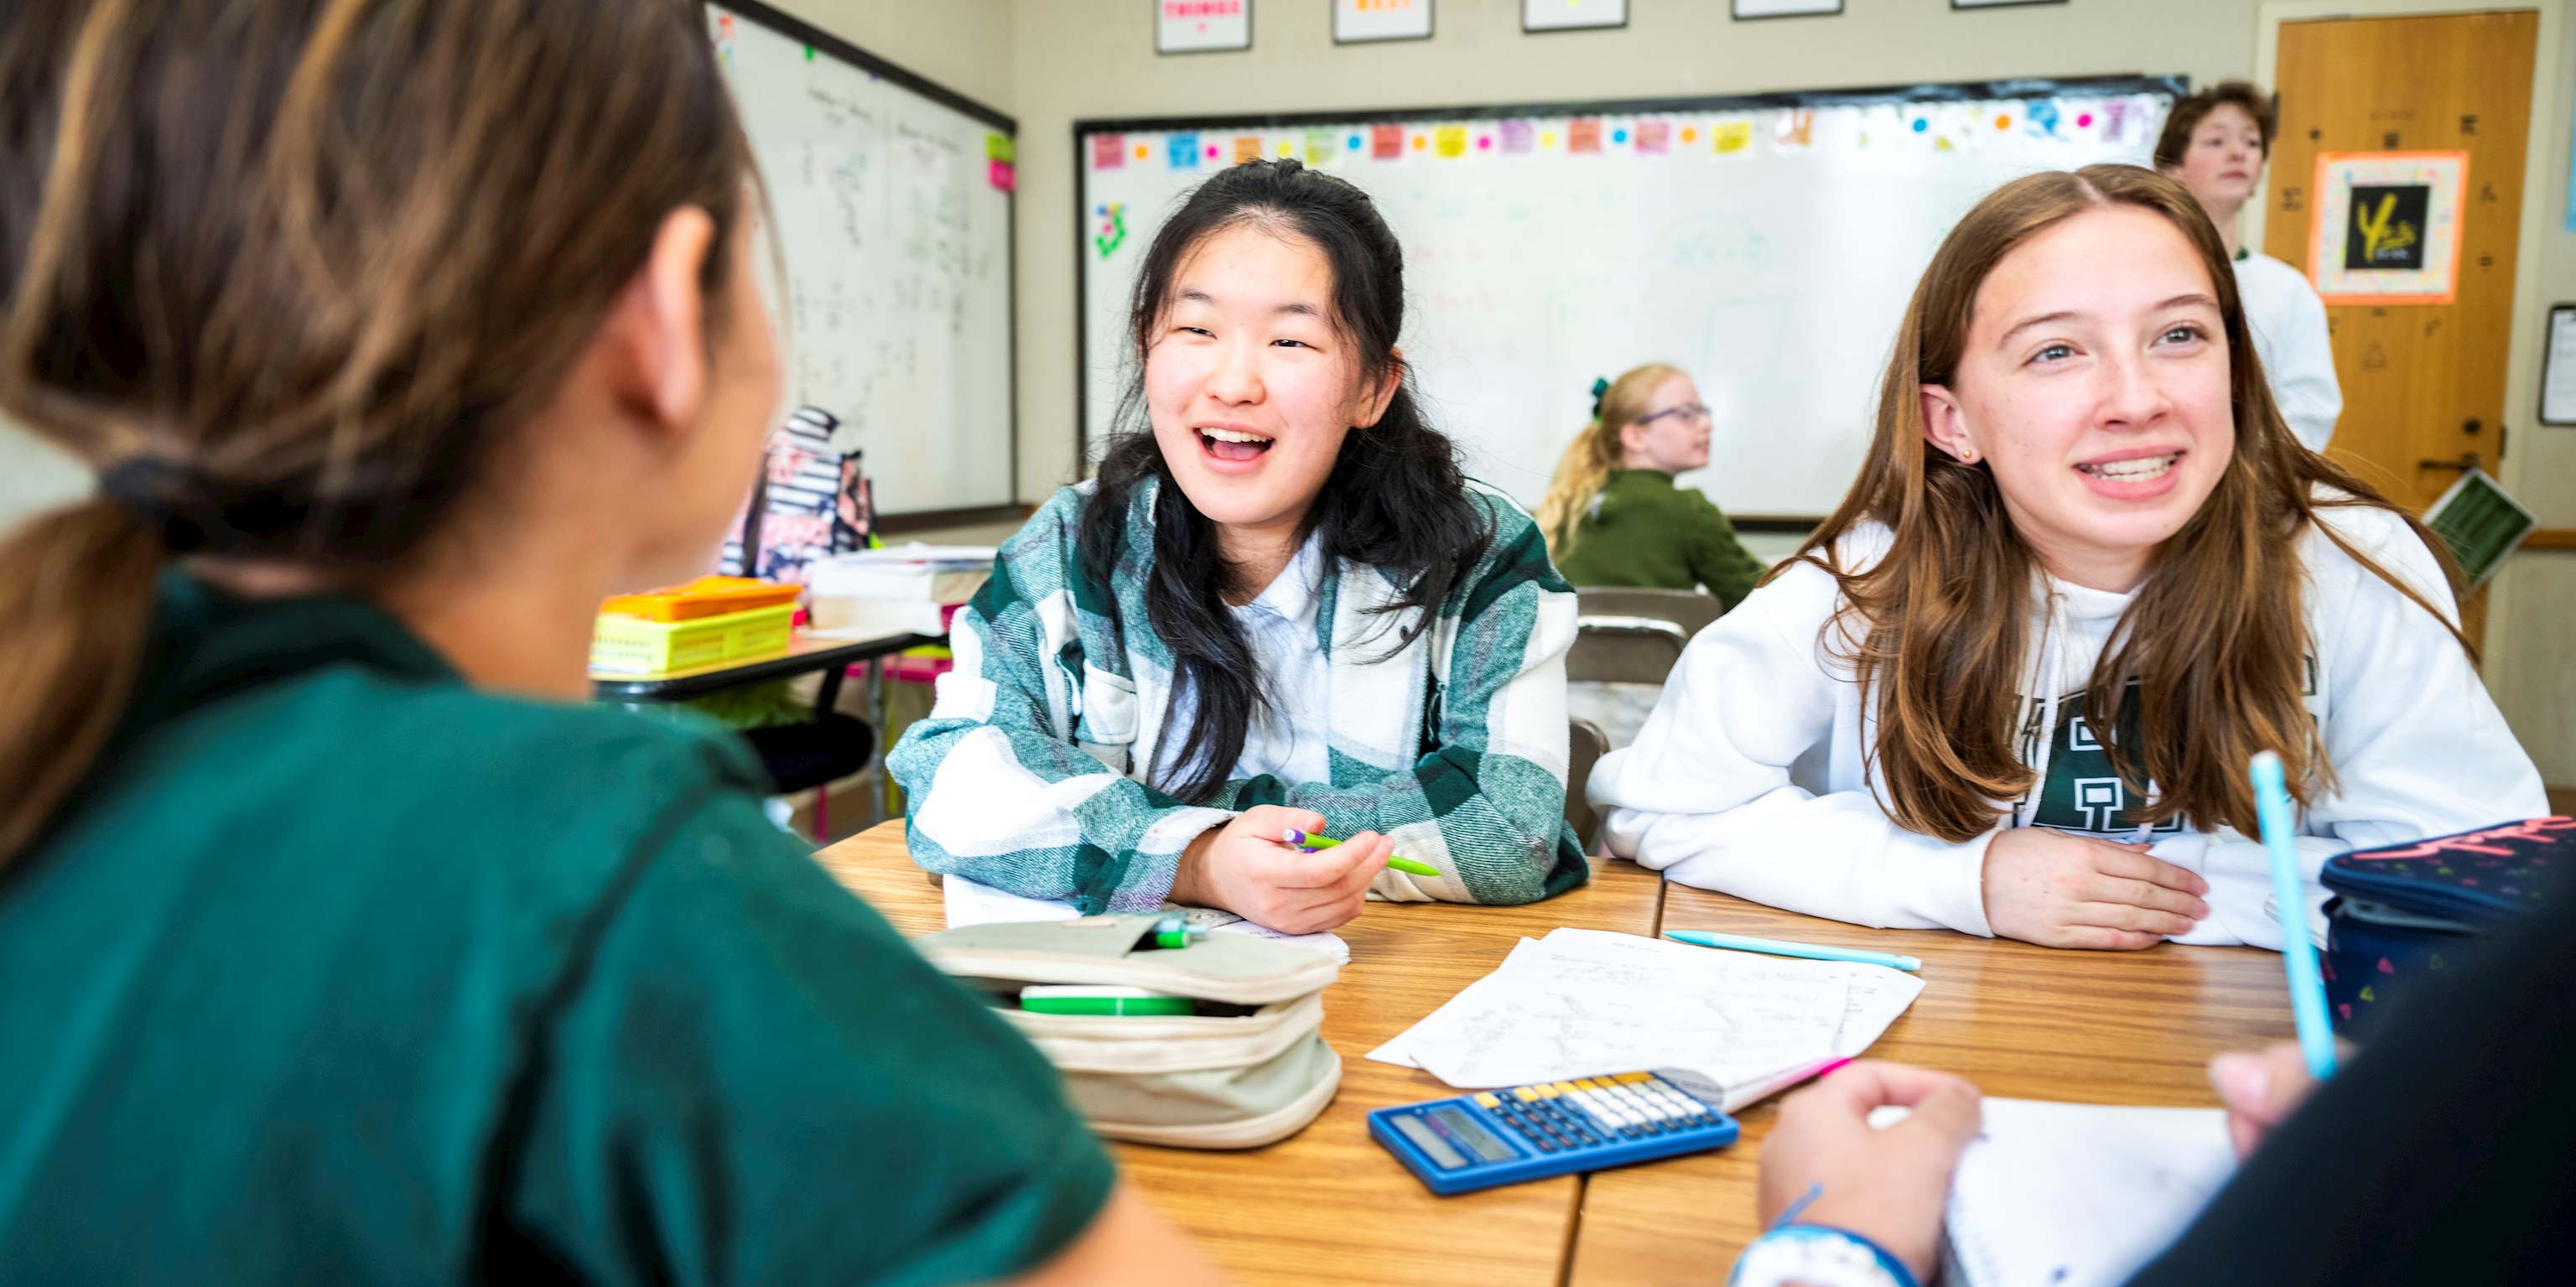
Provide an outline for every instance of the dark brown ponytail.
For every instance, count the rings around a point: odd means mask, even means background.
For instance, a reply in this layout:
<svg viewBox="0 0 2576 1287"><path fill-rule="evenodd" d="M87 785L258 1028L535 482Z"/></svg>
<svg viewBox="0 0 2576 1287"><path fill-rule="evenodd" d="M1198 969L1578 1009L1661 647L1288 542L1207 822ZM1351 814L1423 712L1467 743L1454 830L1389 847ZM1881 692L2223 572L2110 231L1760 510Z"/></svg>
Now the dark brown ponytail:
<svg viewBox="0 0 2576 1287"><path fill-rule="evenodd" d="M321 567L362 588L401 564L475 486L497 443L549 396L647 256L664 218L685 205L708 211L725 246L740 223L751 163L697 3L673 0L12 0L0 21L0 412L99 471L101 497L36 519L0 543L0 865L19 854L85 776L132 699L159 571L173 555ZM732 256L710 253L703 282L715 295Z"/></svg>

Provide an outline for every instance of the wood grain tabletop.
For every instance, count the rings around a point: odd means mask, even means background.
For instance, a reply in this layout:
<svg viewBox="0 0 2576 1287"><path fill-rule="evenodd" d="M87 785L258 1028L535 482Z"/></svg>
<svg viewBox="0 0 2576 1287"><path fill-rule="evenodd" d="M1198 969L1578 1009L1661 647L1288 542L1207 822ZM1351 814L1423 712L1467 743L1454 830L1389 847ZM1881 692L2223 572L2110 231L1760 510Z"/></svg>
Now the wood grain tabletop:
<svg viewBox="0 0 2576 1287"><path fill-rule="evenodd" d="M1247 1283L1568 1284L1584 1287L1723 1283L1736 1253L1755 1232L1754 1186L1760 1143L1775 1116L1772 1102L1744 1111L1742 1140L1714 1153L1444 1199L1432 1196L1365 1134L1367 1111L1455 1093L1425 1073L1365 1061L1364 1055L1497 966L1516 940L1563 925L1641 934L1692 928L1919 956L1926 988L1868 1054L1960 1073L1992 1095L2113 1104L2214 1106L2203 1068L2212 1054L2289 1037L2293 1032L2279 955L2265 950L2166 946L2135 953L2069 952L1940 931L1881 931L1790 913L1675 884L1622 860L1596 860L1593 883L1561 898L1519 908L1374 903L1342 933L1354 962L1325 994L1324 1035L1345 1060L1341 1095L1311 1127L1276 1146L1233 1153L1116 1145L1125 1173ZM818 853L821 865L910 936L944 927L938 880L911 863L896 820Z"/></svg>
<svg viewBox="0 0 2576 1287"><path fill-rule="evenodd" d="M1674 883L1667 887L1659 929L1697 929L1912 955L1921 959L1925 990L1867 1054L1965 1075L1991 1096L2134 1105L2216 1106L2204 1066L2219 1051L2254 1047L2294 1034L2281 956L2261 949L2161 946L2139 952L2078 952L1937 931L1876 930L1770 908ZM1775 1117L1776 1099L1740 1113L1743 1136L1726 1150L1594 1174L1587 1184L1566 1283L1587 1287L1723 1283L1737 1251L1757 1232L1754 1195L1759 1148Z"/></svg>
<svg viewBox="0 0 2576 1287"><path fill-rule="evenodd" d="M1365 1114L1377 1108L1455 1094L1429 1074L1367 1061L1366 1054L1499 965L1516 941L1566 926L1642 934L1654 932L1662 886L1657 876L1623 860L1596 860L1592 883L1557 898L1521 907L1371 903L1357 920L1337 931L1351 946L1352 964L1325 994L1323 1035L1345 1061L1341 1091L1322 1116L1296 1136L1264 1148L1232 1153L1121 1144L1114 1147L1125 1173L1233 1272L1253 1284L1388 1283L1552 1287L1561 1281L1584 1181L1567 1177L1451 1198L1434 1197L1366 1134ZM911 863L895 820L818 853L818 862L909 936L945 926L937 880Z"/></svg>

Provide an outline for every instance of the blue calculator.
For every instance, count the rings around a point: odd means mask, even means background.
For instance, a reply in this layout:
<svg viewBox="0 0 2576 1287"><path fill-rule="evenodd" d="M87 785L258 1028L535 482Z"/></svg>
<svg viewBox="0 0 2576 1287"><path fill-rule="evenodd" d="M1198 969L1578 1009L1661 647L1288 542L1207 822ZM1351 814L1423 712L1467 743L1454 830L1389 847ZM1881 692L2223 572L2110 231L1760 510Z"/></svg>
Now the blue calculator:
<svg viewBox="0 0 2576 1287"><path fill-rule="evenodd" d="M1367 1115L1371 1135L1435 1192L1444 1196L1575 1172L1585 1172L1720 1147L1736 1141L1739 1124L1707 1099L1688 1090L1667 1074L1637 1072L1510 1088L1378 1110Z"/></svg>

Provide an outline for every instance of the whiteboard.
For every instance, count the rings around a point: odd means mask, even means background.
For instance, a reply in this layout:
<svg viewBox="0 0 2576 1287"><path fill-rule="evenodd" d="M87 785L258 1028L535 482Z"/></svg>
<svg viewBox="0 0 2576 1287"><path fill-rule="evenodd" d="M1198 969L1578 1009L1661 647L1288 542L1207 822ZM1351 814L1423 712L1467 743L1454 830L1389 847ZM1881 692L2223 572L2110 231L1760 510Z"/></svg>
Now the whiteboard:
<svg viewBox="0 0 2576 1287"><path fill-rule="evenodd" d="M1083 212L1081 366L1086 444L1100 449L1127 375L1126 298L1151 237L1184 194L1216 169L1242 158L1295 156L1365 188L1405 246L1408 304L1403 343L1433 422L1460 442L1469 472L1535 507L1559 456L1588 418L1593 380L1654 360L1691 372L1714 415L1711 467L1686 477L1732 514L1821 517L1843 498L1871 434L1875 394L1904 304L1949 226L1990 189L2020 174L2107 161L2145 163L2182 79L2125 77L1673 102L1278 118L1244 122L1079 122Z"/></svg>
<svg viewBox="0 0 2576 1287"><path fill-rule="evenodd" d="M1013 122L761 5L707 5L712 36L766 183L784 250L789 400L826 409L842 423L831 446L863 451L879 512L894 515L989 506L1014 500L1012 277Z"/></svg>

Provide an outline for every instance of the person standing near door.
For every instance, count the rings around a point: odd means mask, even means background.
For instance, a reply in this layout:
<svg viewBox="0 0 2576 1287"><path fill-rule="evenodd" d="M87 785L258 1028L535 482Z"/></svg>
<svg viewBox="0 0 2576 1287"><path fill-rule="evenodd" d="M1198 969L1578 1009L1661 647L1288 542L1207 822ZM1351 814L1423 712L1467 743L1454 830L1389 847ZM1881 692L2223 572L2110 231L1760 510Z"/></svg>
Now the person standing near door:
<svg viewBox="0 0 2576 1287"><path fill-rule="evenodd" d="M2230 79L2177 102L2168 116L2154 154L2156 167L2188 188L2212 220L2229 252L2261 365L2282 414L2299 441L2313 451L2324 451L2343 406L2323 302L2300 270L2242 244L2240 211L2259 189L2276 129L2271 102L2248 82Z"/></svg>

